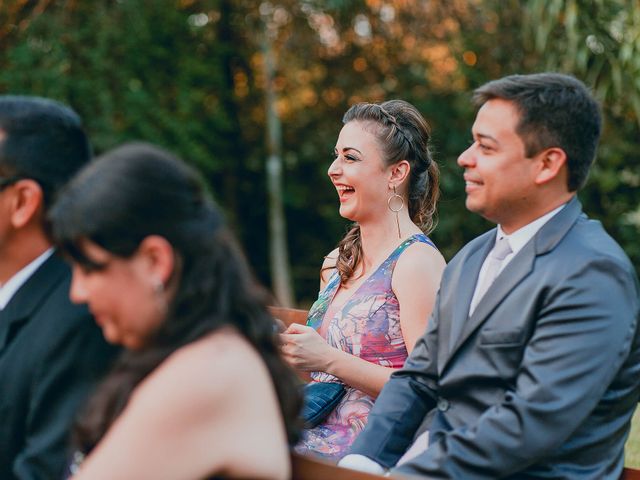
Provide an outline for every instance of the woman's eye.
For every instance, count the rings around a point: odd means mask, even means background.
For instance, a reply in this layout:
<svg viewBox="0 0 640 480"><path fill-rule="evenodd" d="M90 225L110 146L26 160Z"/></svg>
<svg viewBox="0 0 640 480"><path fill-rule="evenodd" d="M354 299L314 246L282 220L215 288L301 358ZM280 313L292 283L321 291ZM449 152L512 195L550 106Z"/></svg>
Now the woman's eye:
<svg viewBox="0 0 640 480"><path fill-rule="evenodd" d="M84 262L78 264L79 269L86 275L105 270L106 266L106 264L93 263L89 262Z"/></svg>
<svg viewBox="0 0 640 480"><path fill-rule="evenodd" d="M343 157L344 161L351 162L355 162L359 160L357 157L351 154L342 154L342 159ZM340 157L340 153L336 152L334 152L332 157L333 161L338 160Z"/></svg>

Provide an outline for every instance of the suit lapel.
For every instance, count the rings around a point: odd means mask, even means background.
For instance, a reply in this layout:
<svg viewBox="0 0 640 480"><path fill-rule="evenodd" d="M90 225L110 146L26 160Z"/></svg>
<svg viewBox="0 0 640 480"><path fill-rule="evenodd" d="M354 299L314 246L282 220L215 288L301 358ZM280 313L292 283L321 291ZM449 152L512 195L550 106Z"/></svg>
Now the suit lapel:
<svg viewBox="0 0 640 480"><path fill-rule="evenodd" d="M531 272L536 255L535 248L531 240L513 259L498 276L478 303L474 312L467 320L460 335L456 340L455 345L451 352L452 356L455 352L465 341L491 314L494 310L523 279Z"/></svg>
<svg viewBox="0 0 640 480"><path fill-rule="evenodd" d="M42 303L57 286L68 270L68 266L54 252L17 291L6 306L0 313L0 353L1 353Z"/></svg>
<svg viewBox="0 0 640 480"><path fill-rule="evenodd" d="M453 309L453 314L452 329L449 344L449 351L453 350L465 326L468 322L468 316L473 295L481 267L485 259L495 243L495 232L487 237L485 244L472 253L469 258L464 264L464 269L459 274L465 277L458 283L459 287L457 290L457 300Z"/></svg>
<svg viewBox="0 0 640 480"><path fill-rule="evenodd" d="M456 272L448 283L452 287L446 288L448 295L448 300L441 311L440 330L441 339L438 351L438 368L441 373L468 319L468 313L478 275L483 262L494 243L496 229L493 229L477 239L478 245L471 249L466 258L461 259ZM442 288L440 294L443 294Z"/></svg>
<svg viewBox="0 0 640 480"><path fill-rule="evenodd" d="M441 363L439 357L440 373L445 369L447 363L464 343L490 316L495 309L523 279L529 275L534 268L535 260L538 255L547 253L555 247L573 225L582 211L580 202L574 196L563 209L545 224L513 259L498 276L478 304L472 316L468 317L469 308L481 266L492 247L496 235L489 235L484 245L461 264L461 275L465 275L456 287L463 293L461 297L457 297L453 308L452 329L448 353Z"/></svg>

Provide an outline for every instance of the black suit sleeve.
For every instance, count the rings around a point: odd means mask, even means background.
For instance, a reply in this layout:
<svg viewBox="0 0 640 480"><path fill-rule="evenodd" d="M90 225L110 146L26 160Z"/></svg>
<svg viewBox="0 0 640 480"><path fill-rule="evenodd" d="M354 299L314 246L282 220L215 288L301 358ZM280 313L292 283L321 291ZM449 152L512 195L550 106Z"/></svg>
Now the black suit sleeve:
<svg viewBox="0 0 640 480"><path fill-rule="evenodd" d="M84 309L76 308L72 311L67 307L68 316L56 326L52 326L47 347L48 353L43 359L32 386L26 424L25 444L14 461L13 472L16 478L22 480L56 479L61 478L69 455L68 446L68 434L73 421L89 394L110 364L115 352L114 348L106 344L92 317L88 315ZM61 319L52 317L52 321Z"/></svg>

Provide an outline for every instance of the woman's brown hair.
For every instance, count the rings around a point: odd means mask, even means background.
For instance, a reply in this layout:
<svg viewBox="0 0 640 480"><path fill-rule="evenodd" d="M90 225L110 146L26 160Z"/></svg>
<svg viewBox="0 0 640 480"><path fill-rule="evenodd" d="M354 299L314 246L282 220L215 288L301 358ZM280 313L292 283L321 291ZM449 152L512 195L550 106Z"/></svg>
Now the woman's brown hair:
<svg viewBox="0 0 640 480"><path fill-rule="evenodd" d="M430 128L427 122L417 109L408 102L396 99L387 101L380 104L362 103L351 106L342 119L344 124L354 121L362 122L372 127L370 131L376 136L383 156L383 160L388 167L402 160L407 160L410 165L408 192L408 209L411 220L424 232L428 234L436 226L436 208L439 195L439 169L431 154L430 147ZM336 267L343 283L347 282L352 276L362 257L362 248L359 225L355 222L338 245L338 256Z"/></svg>

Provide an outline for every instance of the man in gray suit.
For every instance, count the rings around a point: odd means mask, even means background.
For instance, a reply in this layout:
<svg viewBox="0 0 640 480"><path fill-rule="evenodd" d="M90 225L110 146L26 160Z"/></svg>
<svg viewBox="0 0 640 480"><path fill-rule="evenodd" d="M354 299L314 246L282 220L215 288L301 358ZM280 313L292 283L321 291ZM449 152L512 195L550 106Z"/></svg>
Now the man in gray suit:
<svg viewBox="0 0 640 480"><path fill-rule="evenodd" d="M464 479L618 479L623 467L623 454L631 417L639 399L640 349L637 328L639 314L638 283L630 260L597 221L587 219L575 194L583 186L595 155L601 124L598 106L582 83L564 74L512 75L477 88L474 98L480 108L472 129L474 143L457 159L465 174L466 208L499 225L471 242L456 255L445 270L438 299L429 326L402 370L392 375L369 416L368 424L341 465L379 472L391 467L391 476ZM396 466L427 414L434 409L427 448L413 458Z"/></svg>

